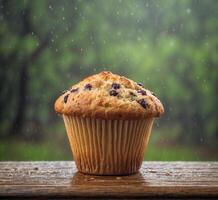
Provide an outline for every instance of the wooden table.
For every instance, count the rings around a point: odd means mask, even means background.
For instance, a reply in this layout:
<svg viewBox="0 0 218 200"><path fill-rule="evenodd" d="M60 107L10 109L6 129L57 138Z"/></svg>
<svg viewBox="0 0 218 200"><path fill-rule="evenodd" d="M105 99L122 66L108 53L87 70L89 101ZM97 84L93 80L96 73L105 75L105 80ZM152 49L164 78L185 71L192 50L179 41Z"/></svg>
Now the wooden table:
<svg viewBox="0 0 218 200"><path fill-rule="evenodd" d="M174 198L172 199L193 198L213 198L218 199L218 162L144 162L142 168L138 174L127 176L95 176L85 175L77 172L74 162L67 161L63 162L0 162L0 198L19 198L23 199L25 197L31 199L50 199L64 198L62 199L77 198L82 199L87 198L91 199L102 198L112 199L125 198L131 199L140 198L159 199Z"/></svg>

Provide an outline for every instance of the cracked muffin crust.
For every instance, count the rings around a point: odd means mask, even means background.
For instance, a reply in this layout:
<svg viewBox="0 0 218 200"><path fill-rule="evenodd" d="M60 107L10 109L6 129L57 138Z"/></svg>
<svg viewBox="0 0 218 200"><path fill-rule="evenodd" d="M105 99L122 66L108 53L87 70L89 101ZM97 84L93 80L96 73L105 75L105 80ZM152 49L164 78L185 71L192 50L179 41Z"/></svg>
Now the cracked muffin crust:
<svg viewBox="0 0 218 200"><path fill-rule="evenodd" d="M55 109L57 113L68 115L72 115L86 117L93 117L103 119L140 119L150 117L158 117L164 113L164 109L162 104L158 98L152 92L147 89L145 89L141 83L137 83L125 77L114 74L108 71L103 71L98 74L90 76L86 78L77 84L73 85L70 89L66 91L56 100L55 105Z"/></svg>

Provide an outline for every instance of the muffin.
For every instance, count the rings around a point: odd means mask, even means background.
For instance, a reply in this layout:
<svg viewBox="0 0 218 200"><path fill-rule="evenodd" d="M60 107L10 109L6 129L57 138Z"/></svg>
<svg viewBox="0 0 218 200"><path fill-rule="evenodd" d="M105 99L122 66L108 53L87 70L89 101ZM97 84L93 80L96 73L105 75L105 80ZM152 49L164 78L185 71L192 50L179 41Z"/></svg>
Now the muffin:
<svg viewBox="0 0 218 200"><path fill-rule="evenodd" d="M150 91L144 88L141 83L137 83L125 77L114 74L108 71L104 71L100 73L86 78L63 93L55 102L55 111L63 116L66 129L73 155L78 171L88 174L103 175L125 175L135 173L139 170L143 160L145 150L148 144L153 122L155 117L159 117L165 112L162 104L156 96Z"/></svg>

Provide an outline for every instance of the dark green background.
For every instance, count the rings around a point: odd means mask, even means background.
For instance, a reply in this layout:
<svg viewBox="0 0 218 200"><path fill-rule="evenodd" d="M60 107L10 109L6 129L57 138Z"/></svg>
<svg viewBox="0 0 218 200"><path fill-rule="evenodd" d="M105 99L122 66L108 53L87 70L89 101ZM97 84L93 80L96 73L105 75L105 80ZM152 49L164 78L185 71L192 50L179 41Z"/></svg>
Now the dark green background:
<svg viewBox="0 0 218 200"><path fill-rule="evenodd" d="M0 160L62 160L71 159L71 154L62 120L54 111L53 106L55 100L62 91L88 75L106 70L126 76L138 82L143 82L147 88L155 92L165 106L165 115L160 119L156 120L146 156L146 160L218 160L217 148L218 142L218 108L217 104L218 90L218 1L214 0L203 1L195 0L135 1L128 0L62 1L50 1L40 0L30 1L0 0Z"/></svg>

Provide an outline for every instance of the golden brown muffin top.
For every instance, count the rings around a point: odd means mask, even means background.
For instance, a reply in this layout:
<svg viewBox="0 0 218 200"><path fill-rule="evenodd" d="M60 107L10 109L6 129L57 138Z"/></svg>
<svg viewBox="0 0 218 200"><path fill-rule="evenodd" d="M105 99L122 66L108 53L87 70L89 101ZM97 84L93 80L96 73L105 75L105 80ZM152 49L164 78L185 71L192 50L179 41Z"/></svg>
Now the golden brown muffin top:
<svg viewBox="0 0 218 200"><path fill-rule="evenodd" d="M139 119L149 117L158 117L164 113L164 109L162 104L156 96L150 91L144 88L142 84L133 81L125 77L114 74L108 71L104 71L98 74L90 76L86 78L77 84L73 85L70 89L65 92L56 100L55 105L55 109L57 113L68 115L73 115L87 117L92 117L104 119Z"/></svg>

